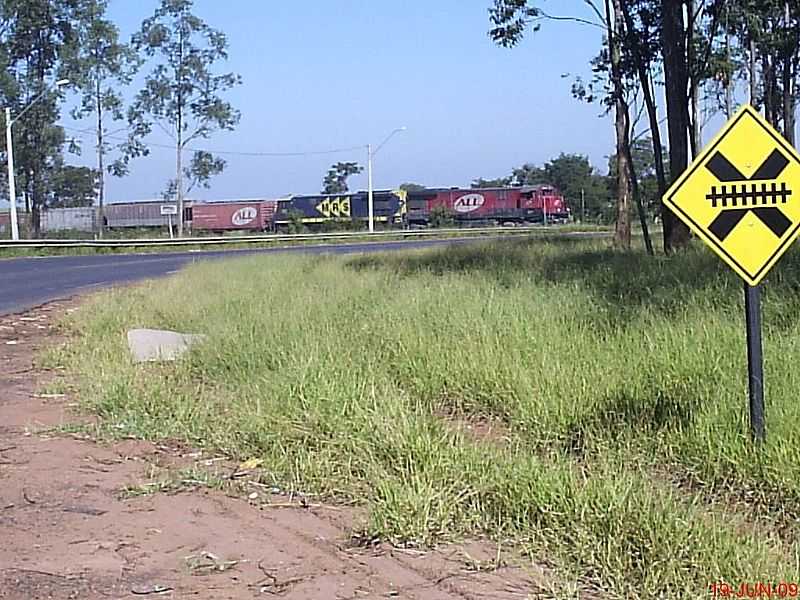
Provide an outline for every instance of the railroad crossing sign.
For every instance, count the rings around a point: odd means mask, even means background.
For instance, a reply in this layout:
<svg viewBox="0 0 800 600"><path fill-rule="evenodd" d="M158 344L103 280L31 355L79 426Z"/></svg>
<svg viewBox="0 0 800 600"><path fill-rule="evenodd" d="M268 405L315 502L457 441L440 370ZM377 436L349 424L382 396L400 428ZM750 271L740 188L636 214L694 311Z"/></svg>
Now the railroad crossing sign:
<svg viewBox="0 0 800 600"><path fill-rule="evenodd" d="M800 234L800 155L749 103L741 108L668 191L663 202L751 286L756 286Z"/></svg>

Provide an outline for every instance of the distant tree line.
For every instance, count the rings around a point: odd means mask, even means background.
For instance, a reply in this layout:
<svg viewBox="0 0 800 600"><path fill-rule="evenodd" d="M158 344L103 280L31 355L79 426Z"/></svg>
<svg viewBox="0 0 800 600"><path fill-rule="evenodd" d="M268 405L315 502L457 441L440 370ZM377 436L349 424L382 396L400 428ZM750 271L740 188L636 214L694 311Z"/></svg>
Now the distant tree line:
<svg viewBox="0 0 800 600"><path fill-rule="evenodd" d="M558 156L540 166L528 163L513 169L508 176L491 179L476 178L470 186L474 188L539 185L545 184L554 186L565 196L575 218L579 220L605 224L614 222L616 217L617 177L617 154L610 156L607 175L602 174L592 166L587 156L562 153ZM660 215L660 200L655 169L655 159L650 140L646 138L635 141L631 146L633 160L636 167L637 181L643 203L651 219Z"/></svg>
<svg viewBox="0 0 800 600"><path fill-rule="evenodd" d="M193 0L162 0L152 16L146 18L128 43L121 41L118 27L107 18L108 0L0 0L0 96L4 106L12 108L12 119L24 110L25 114L12 124L17 188L31 214L34 233L39 233L41 211L49 207L90 205L97 200L102 213L106 174L121 177L128 174L130 161L149 154L146 138L156 128L171 138L175 153L175 177L165 184L166 194L182 207L185 191L193 186L207 186L210 178L225 169L225 161L206 151L193 151L188 161L183 160L192 143L209 137L216 131L235 128L240 115L221 95L241 81L234 73L217 73L216 65L227 58L227 38L222 32L214 29L192 13ZM68 91L80 99L71 114L76 120L85 120L93 139L97 162L96 168L66 166L65 153L80 153L80 147L58 123ZM147 68L142 89L132 91L133 101L126 106L123 91L143 68ZM53 85L58 80L68 80L64 86ZM8 154L3 146L3 168ZM182 228L182 209L177 214Z"/></svg>

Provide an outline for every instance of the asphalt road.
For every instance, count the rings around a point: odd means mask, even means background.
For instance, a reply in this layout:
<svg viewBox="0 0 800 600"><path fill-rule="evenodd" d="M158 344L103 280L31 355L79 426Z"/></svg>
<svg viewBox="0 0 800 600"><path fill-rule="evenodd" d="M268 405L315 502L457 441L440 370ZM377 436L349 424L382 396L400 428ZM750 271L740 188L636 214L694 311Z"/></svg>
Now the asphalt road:
<svg viewBox="0 0 800 600"><path fill-rule="evenodd" d="M217 260L247 255L285 253L328 254L344 254L422 248L453 244L469 243L489 238L383 242L303 246L249 250L176 252L159 254L116 254L22 258L0 260L0 279L2 283L2 294L0 298L0 315L18 312L56 299L65 298L88 289L167 275L174 272L191 263L203 260Z"/></svg>

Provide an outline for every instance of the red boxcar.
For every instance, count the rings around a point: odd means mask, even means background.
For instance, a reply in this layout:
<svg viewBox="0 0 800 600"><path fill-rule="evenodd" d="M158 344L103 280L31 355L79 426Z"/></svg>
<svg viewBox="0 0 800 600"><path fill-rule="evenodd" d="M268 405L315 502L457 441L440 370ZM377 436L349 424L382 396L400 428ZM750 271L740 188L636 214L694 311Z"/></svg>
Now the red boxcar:
<svg viewBox="0 0 800 600"><path fill-rule="evenodd" d="M269 230L273 229L273 222L277 201L273 200L255 200L251 201L216 202L212 203L192 203L192 229L198 231L257 230L258 231Z"/></svg>
<svg viewBox="0 0 800 600"><path fill-rule="evenodd" d="M431 189L409 192L407 202L407 216L409 223L429 223L431 211L442 206L449 216L460 222L542 222L547 214L548 219L553 220L567 219L569 213L562 195L552 186L468 189Z"/></svg>

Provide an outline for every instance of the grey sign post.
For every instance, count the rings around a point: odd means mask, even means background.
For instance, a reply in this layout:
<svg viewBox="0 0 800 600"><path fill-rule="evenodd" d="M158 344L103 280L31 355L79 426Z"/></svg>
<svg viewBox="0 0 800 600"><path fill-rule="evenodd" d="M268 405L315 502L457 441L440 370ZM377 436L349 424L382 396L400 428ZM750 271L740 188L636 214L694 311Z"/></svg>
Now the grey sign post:
<svg viewBox="0 0 800 600"><path fill-rule="evenodd" d="M174 239L172 220L172 216L178 214L177 205L173 204L166 204L160 206L160 215L168 217L168 223L169 229L170 239Z"/></svg>

